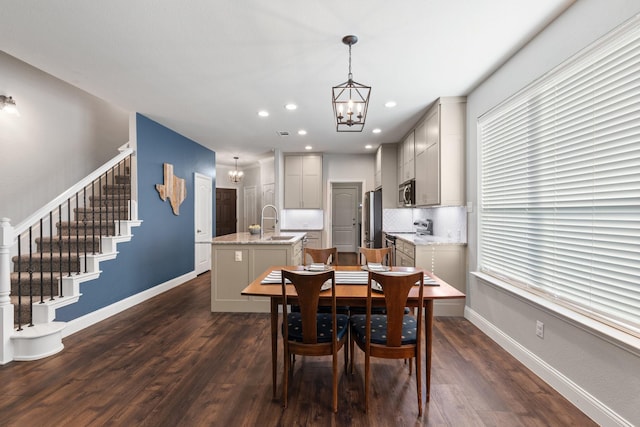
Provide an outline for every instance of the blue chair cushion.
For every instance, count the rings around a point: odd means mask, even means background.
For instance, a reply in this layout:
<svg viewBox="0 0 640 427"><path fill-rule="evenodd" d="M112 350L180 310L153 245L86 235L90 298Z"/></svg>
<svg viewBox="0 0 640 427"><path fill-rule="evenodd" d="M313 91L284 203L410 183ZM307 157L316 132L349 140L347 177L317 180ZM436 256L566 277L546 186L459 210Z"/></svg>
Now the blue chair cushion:
<svg viewBox="0 0 640 427"><path fill-rule="evenodd" d="M357 314L366 314L366 309L365 307L357 306L353 306L355 307L350 307L350 312L352 315ZM384 307L372 307L371 311L373 315L374 314L386 314L386 308ZM411 313L411 312L410 308L406 307L404 311L406 315L407 314Z"/></svg>
<svg viewBox="0 0 640 427"><path fill-rule="evenodd" d="M387 315L372 314L371 319L372 324L371 333L371 343L378 344L386 345L387 319ZM417 322L415 317L411 315L403 315L402 344L416 344ZM363 343L366 341L366 314L359 314L357 315L352 315L350 319L352 327L352 332L355 339Z"/></svg>
<svg viewBox="0 0 640 427"><path fill-rule="evenodd" d="M332 318L331 313L317 313L317 341L320 343L331 341L332 333ZM288 313L288 339L292 341L303 342L302 331L302 325L301 314L298 312ZM337 327L337 336L338 340L343 338L347 330L349 316L343 314L336 314Z"/></svg>

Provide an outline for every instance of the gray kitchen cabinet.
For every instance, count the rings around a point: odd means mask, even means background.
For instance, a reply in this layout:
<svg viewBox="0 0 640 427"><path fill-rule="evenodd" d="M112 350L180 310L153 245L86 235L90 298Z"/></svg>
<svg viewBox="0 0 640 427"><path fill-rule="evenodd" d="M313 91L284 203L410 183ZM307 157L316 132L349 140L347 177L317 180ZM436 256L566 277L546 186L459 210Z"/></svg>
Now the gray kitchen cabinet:
<svg viewBox="0 0 640 427"><path fill-rule="evenodd" d="M397 162L397 144L393 143L389 143L380 145L376 153L376 165L375 175L376 189L382 188L382 205L383 209L391 209L397 207L398 199L398 185L396 172Z"/></svg>
<svg viewBox="0 0 640 427"><path fill-rule="evenodd" d="M438 244L434 245L420 245L415 247L415 261L417 266L433 272L437 276L449 284L462 292L466 293L466 246L458 244ZM464 316L464 300L442 300L435 303L435 314L445 316Z"/></svg>
<svg viewBox="0 0 640 427"><path fill-rule="evenodd" d="M404 139L402 143L402 180L399 184L415 178L415 137L413 129Z"/></svg>
<svg viewBox="0 0 640 427"><path fill-rule="evenodd" d="M284 209L296 209L300 208L309 209L322 209L322 155L285 155L284 160Z"/></svg>
<svg viewBox="0 0 640 427"><path fill-rule="evenodd" d="M466 202L466 194L465 183L466 179L464 146L465 140L466 97L444 97L437 100L427 113L424 120L416 127L416 145L417 154L415 167L416 171L416 203L420 206L464 206Z"/></svg>
<svg viewBox="0 0 640 427"><path fill-rule="evenodd" d="M396 254L395 265L405 267L411 267L415 266L415 244L401 240L396 240Z"/></svg>
<svg viewBox="0 0 640 427"><path fill-rule="evenodd" d="M400 239L396 239L396 265L410 267L415 266L430 271L449 284L462 292L466 292L466 246L459 244L435 244L419 245ZM435 302L435 315L464 316L464 300L443 300Z"/></svg>

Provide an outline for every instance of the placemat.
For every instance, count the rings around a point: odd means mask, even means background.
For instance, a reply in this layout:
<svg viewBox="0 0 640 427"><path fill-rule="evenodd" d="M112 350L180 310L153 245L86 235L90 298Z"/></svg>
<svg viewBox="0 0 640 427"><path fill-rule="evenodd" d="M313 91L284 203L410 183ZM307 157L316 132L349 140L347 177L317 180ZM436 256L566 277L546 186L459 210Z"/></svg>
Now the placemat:
<svg viewBox="0 0 640 427"><path fill-rule="evenodd" d="M368 281L368 271L336 271L335 273L336 283L341 284L357 284L366 285ZM274 270L266 276L260 284L277 284L281 283L281 270ZM433 286L438 286L437 282L425 274L424 277L424 285ZM404 272L388 272L385 274L407 274ZM287 279L286 283L290 283Z"/></svg>

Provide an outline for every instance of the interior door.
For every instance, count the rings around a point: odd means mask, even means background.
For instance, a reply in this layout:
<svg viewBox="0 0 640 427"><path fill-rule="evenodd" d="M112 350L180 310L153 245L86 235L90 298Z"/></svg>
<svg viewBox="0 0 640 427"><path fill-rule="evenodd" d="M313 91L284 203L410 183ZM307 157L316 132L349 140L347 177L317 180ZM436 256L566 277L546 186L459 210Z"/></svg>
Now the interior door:
<svg viewBox="0 0 640 427"><path fill-rule="evenodd" d="M332 190L332 242L339 252L357 252L358 206L358 187L352 184L334 184Z"/></svg>
<svg viewBox="0 0 640 427"><path fill-rule="evenodd" d="M257 194L255 186L248 186L250 187L245 187L243 192L244 196L244 226L242 229L247 232L249 225L258 224L259 222L257 211Z"/></svg>
<svg viewBox="0 0 640 427"><path fill-rule="evenodd" d="M237 219L237 200L236 189L216 188L216 236L220 236L228 234L236 233Z"/></svg>
<svg viewBox="0 0 640 427"><path fill-rule="evenodd" d="M196 274L201 274L211 269L211 246L210 242L212 237L212 187L212 179L208 176L195 173L194 177L195 187L195 263L195 270Z"/></svg>

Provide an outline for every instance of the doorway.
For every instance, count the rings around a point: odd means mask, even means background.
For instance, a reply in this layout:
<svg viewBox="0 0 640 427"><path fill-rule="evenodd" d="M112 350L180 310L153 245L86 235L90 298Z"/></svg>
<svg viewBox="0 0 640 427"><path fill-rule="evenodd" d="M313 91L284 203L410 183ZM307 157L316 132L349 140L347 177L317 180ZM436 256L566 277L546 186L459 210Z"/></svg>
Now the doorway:
<svg viewBox="0 0 640 427"><path fill-rule="evenodd" d="M237 198L236 189L220 188L216 188L216 236L220 236L228 234L236 233L237 221Z"/></svg>
<svg viewBox="0 0 640 427"><path fill-rule="evenodd" d="M361 219L359 214L361 195L361 184L354 182L347 182L343 183L331 183L331 224L332 246L336 247L339 252L345 252L354 253L358 251L360 234L359 234Z"/></svg>

